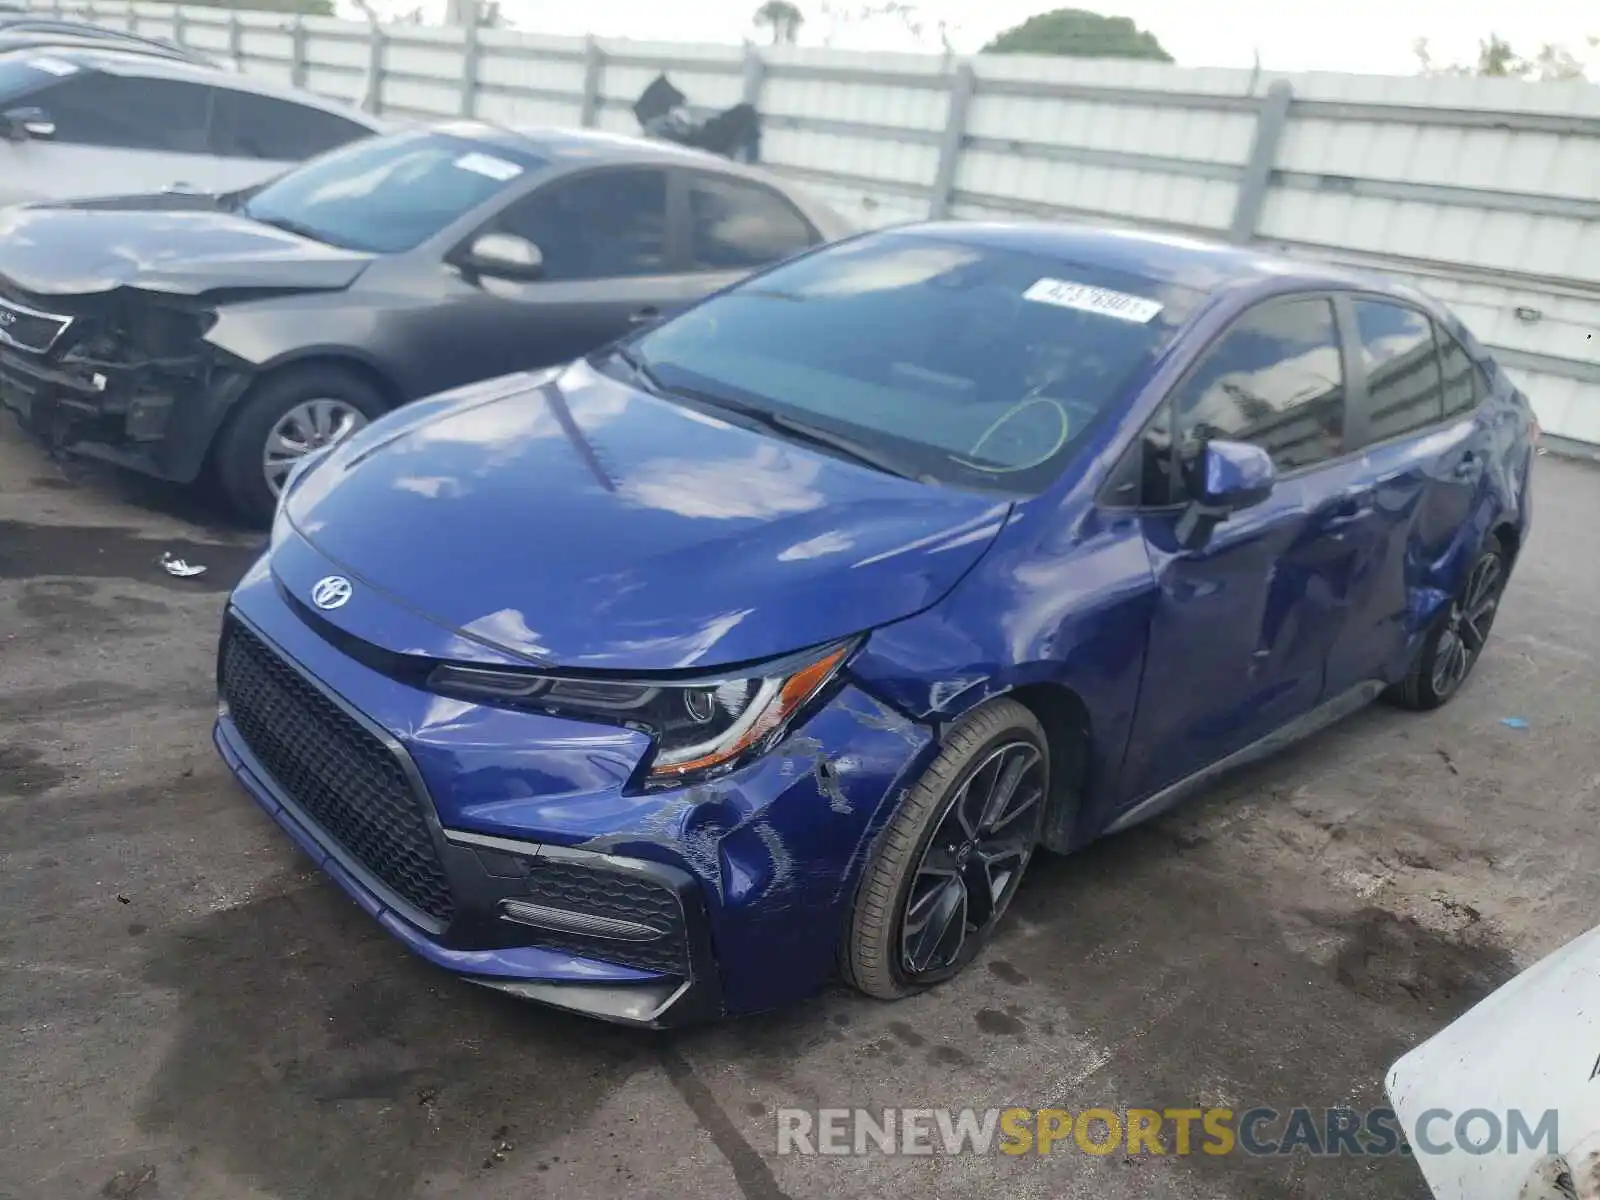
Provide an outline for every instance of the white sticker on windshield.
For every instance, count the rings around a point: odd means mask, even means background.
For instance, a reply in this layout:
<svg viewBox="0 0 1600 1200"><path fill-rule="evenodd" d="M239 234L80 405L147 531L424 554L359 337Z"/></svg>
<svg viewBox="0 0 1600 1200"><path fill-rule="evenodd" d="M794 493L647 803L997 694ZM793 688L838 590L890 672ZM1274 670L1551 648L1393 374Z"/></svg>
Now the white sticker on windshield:
<svg viewBox="0 0 1600 1200"><path fill-rule="evenodd" d="M500 182L505 182L515 178L522 173L523 168L515 163L480 152L469 152L456 159L454 164L457 168L473 172Z"/></svg>
<svg viewBox="0 0 1600 1200"><path fill-rule="evenodd" d="M27 65L37 70L61 77L69 76L78 72L78 67L73 63L55 58L41 57L29 60Z"/></svg>
<svg viewBox="0 0 1600 1200"><path fill-rule="evenodd" d="M1082 284L1050 278L1041 278L1027 289L1023 297L1027 300L1054 305L1137 323L1147 323L1163 310L1161 303L1145 298Z"/></svg>

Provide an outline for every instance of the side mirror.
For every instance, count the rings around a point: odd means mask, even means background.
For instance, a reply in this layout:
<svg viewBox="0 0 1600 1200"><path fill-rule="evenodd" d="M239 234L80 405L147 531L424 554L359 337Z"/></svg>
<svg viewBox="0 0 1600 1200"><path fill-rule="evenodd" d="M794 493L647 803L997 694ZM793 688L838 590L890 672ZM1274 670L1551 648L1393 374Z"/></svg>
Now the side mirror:
<svg viewBox="0 0 1600 1200"><path fill-rule="evenodd" d="M1267 499L1275 486L1276 469L1268 452L1253 444L1220 440L1208 441L1190 472L1189 487L1194 498L1178 523L1176 531L1180 543L1191 550L1205 546L1216 526L1233 514L1261 503Z"/></svg>
<svg viewBox="0 0 1600 1200"><path fill-rule="evenodd" d="M0 125L6 138L13 141L21 141L30 139L51 140L56 134L56 125L42 108L34 107L24 107L10 110L0 115Z"/></svg>
<svg viewBox="0 0 1600 1200"><path fill-rule="evenodd" d="M1275 467L1268 452L1254 444L1226 441L1211 441L1205 445L1199 466L1197 485L1198 500L1206 507L1225 515L1251 507L1267 499L1274 487L1276 478Z"/></svg>
<svg viewBox="0 0 1600 1200"><path fill-rule="evenodd" d="M538 246L529 240L513 234L490 232L477 237L458 260L459 265L471 272L494 277L525 281L537 279L543 272L543 256Z"/></svg>

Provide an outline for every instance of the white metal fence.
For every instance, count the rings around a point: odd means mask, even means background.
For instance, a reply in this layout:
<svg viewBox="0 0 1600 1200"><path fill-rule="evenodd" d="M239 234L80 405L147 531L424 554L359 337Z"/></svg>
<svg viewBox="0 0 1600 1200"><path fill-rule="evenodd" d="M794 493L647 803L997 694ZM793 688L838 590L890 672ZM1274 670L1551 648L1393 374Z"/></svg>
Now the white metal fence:
<svg viewBox="0 0 1600 1200"><path fill-rule="evenodd" d="M514 32L362 23L161 4L34 0L37 7L173 40L235 60L243 69L403 117L471 116L518 124L579 125L636 133L630 104L661 70L703 110L750 100L764 115L762 159L769 168L804 182L859 222L876 225L926 217L1044 216L1145 226L1173 233L1257 243L1399 274L1451 304L1528 390L1547 432L1574 449L1600 457L1600 87L1488 79L1291 75L1116 61L1002 56L950 57L563 38Z"/></svg>

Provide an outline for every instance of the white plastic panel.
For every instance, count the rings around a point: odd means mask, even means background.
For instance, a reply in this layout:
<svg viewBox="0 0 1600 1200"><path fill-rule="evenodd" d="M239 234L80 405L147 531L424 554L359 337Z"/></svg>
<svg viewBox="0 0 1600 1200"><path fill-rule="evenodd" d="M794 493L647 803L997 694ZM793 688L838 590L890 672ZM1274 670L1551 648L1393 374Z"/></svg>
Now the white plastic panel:
<svg viewBox="0 0 1600 1200"><path fill-rule="evenodd" d="M985 97L980 90L969 110L967 133L975 137L1084 148L1131 155L1145 155L1238 166L1247 160L1255 130L1252 114L1144 104L1132 104L994 94Z"/></svg>
<svg viewBox="0 0 1600 1200"><path fill-rule="evenodd" d="M1407 199L1392 199L1276 186L1266 200L1259 232L1263 237L1337 246L1361 252L1460 264L1468 268L1518 272L1577 280L1600 281L1600 223L1571 217L1539 215Z"/></svg>
<svg viewBox="0 0 1600 1200"><path fill-rule="evenodd" d="M937 169L938 150L936 146L910 142L890 143L880 139L768 127L762 133L762 156L769 164L848 175L868 180L879 179L900 181L925 187L931 186Z"/></svg>
<svg viewBox="0 0 1600 1200"><path fill-rule="evenodd" d="M479 95L477 105L478 115L489 121L513 126L528 127L547 126L560 127L577 125L581 114L581 97L577 95L566 101L484 92Z"/></svg>
<svg viewBox="0 0 1600 1200"><path fill-rule="evenodd" d="M448 84L403 80L385 77L382 91L382 103L384 110L404 110L410 113L438 117L454 117L460 114L461 99L459 89Z"/></svg>
<svg viewBox="0 0 1600 1200"><path fill-rule="evenodd" d="M450 37L443 36L443 31L430 31L440 35L419 37L409 30L404 38L393 36L392 29L385 55L385 70L432 77L455 88L459 93L462 77L462 64L464 55L463 38L459 33Z"/></svg>
<svg viewBox="0 0 1600 1200"><path fill-rule="evenodd" d="M957 190L1101 213L1116 219L1224 230L1231 220L1236 186L1229 182L1143 170L1054 161L985 151L970 151L963 156L957 175Z"/></svg>
<svg viewBox="0 0 1600 1200"><path fill-rule="evenodd" d="M583 64L559 59L534 59L518 56L503 50L490 50L486 48L479 61L479 79L484 84L508 86L569 93L573 96L575 106L581 106L585 72Z"/></svg>

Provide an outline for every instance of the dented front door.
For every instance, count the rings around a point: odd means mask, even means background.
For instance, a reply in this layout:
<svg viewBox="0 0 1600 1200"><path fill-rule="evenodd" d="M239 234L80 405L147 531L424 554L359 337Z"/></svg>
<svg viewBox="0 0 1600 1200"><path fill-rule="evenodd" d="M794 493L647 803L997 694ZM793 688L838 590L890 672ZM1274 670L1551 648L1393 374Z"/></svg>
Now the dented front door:
<svg viewBox="0 0 1600 1200"><path fill-rule="evenodd" d="M1327 527L1335 509L1324 470L1282 481L1266 501L1219 524L1204 547L1189 550L1178 544L1176 512L1146 514L1141 521L1154 577L1149 647L1140 698L1122 774L1122 799L1131 804L1253 743L1315 707L1321 697L1327 655L1337 631L1337 579L1345 566Z"/></svg>

